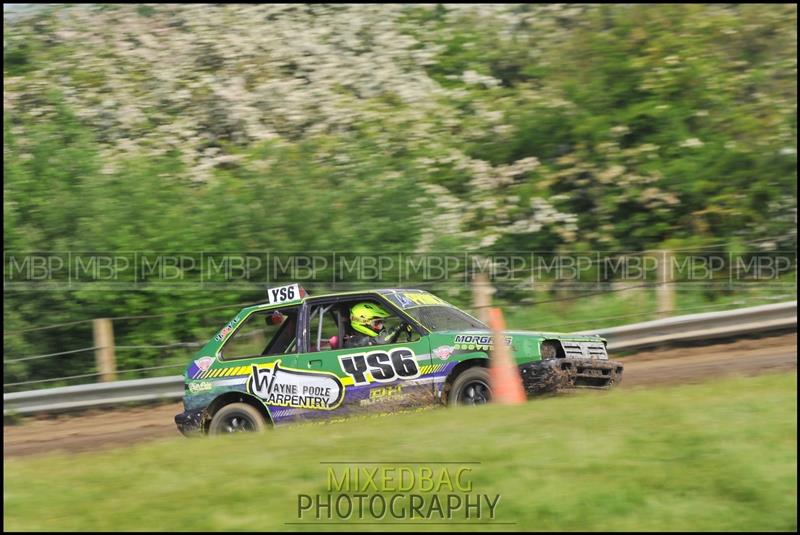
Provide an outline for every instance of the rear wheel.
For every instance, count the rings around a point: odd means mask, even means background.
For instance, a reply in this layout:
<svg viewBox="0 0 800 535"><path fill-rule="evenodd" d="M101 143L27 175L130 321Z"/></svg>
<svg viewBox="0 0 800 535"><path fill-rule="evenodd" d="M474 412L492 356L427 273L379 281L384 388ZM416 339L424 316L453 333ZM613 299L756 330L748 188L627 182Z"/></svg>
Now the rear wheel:
<svg viewBox="0 0 800 535"><path fill-rule="evenodd" d="M245 403L231 403L221 408L213 417L209 426L209 435L215 435L244 432L259 432L264 430L266 422L257 409Z"/></svg>
<svg viewBox="0 0 800 535"><path fill-rule="evenodd" d="M489 371L485 368L476 366L468 369L457 376L448 395L448 404L452 406L459 405L482 405L490 402L492 397L492 392L489 379Z"/></svg>

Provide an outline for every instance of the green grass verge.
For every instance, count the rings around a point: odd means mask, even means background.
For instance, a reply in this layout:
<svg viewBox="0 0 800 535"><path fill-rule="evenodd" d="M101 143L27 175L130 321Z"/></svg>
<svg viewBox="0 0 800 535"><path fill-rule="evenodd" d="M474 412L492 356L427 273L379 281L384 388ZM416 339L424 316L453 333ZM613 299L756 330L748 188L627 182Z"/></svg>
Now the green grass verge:
<svg viewBox="0 0 800 535"><path fill-rule="evenodd" d="M327 461L389 461L396 462L471 461L472 494L500 495L494 524L480 524L482 529L563 530L797 530L796 424L797 386L793 373L721 380L698 385L582 393L535 400L518 407L493 406L456 410L438 409L392 416L356 419L341 423L285 428L263 435L244 435L191 440L175 438L99 453L11 459L4 462L4 529L9 530L207 530L464 529L467 525L362 525L296 525L298 494L327 494ZM445 466L453 473L459 465L425 465L435 470Z"/></svg>

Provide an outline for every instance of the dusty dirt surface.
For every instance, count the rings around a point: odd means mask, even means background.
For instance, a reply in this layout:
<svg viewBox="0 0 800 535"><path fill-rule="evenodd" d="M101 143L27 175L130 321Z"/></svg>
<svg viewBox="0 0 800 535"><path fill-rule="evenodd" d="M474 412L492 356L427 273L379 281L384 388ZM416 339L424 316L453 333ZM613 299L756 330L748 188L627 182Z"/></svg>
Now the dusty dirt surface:
<svg viewBox="0 0 800 535"><path fill-rule="evenodd" d="M619 387L639 387L657 384L698 382L712 378L734 375L753 375L768 372L795 370L797 366L797 332L789 334L765 338L742 339L722 344L664 349L644 352L620 359L624 366L623 380Z"/></svg>
<svg viewBox="0 0 800 535"><path fill-rule="evenodd" d="M181 402L154 406L89 412L78 415L63 415L55 417L27 418L19 425L4 425L4 458L58 451L76 452L91 451L161 438L180 436L174 424L173 416L183 410ZM743 339L721 344L662 349L643 352L620 359L625 367L621 388L642 387L657 384L698 382L727 375L753 375L768 372L796 370L797 364L797 332L764 338Z"/></svg>
<svg viewBox="0 0 800 535"><path fill-rule="evenodd" d="M181 402L167 404L146 406L135 408L85 412L78 415L61 415L53 417L26 418L21 425L4 425L3 436L3 450L4 458L17 455L35 454L60 450L71 452L91 451L110 447L119 446L165 437L181 436L174 423L174 415L183 411Z"/></svg>

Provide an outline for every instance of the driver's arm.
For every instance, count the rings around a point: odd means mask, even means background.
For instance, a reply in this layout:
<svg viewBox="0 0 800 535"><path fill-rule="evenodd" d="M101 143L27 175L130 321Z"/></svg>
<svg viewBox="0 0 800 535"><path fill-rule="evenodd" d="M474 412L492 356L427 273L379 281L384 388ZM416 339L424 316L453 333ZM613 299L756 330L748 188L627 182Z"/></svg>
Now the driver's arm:
<svg viewBox="0 0 800 535"><path fill-rule="evenodd" d="M410 326L404 322L399 323L392 331L383 336L384 343L391 343L395 342L403 330L410 330Z"/></svg>

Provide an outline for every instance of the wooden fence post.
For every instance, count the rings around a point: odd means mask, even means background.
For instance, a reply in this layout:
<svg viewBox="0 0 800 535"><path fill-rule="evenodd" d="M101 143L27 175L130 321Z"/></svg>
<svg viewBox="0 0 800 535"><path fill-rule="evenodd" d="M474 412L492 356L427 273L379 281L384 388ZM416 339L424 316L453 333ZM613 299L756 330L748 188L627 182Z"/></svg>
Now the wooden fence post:
<svg viewBox="0 0 800 535"><path fill-rule="evenodd" d="M661 251L658 263L658 280L659 284L656 290L657 296L658 317L662 318L671 317L674 313L675 290L671 275L672 251Z"/></svg>
<svg viewBox="0 0 800 535"><path fill-rule="evenodd" d="M480 272L474 275L472 288L473 292L473 304L476 312L475 316L487 325L489 320L489 308L491 305L493 290L489 282L488 276L484 272Z"/></svg>
<svg viewBox="0 0 800 535"><path fill-rule="evenodd" d="M100 374L100 381L107 382L116 380L116 369L113 332L112 320L105 318L93 319L93 328L96 364L97 369Z"/></svg>

